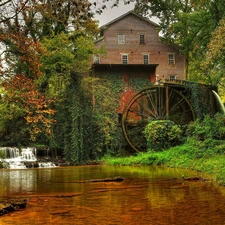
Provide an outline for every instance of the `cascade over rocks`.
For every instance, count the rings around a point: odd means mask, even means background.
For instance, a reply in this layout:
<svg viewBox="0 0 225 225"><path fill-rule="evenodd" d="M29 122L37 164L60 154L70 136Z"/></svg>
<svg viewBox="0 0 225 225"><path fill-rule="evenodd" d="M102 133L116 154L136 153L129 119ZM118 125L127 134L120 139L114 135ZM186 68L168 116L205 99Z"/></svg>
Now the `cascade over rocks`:
<svg viewBox="0 0 225 225"><path fill-rule="evenodd" d="M0 166L1 168L14 169L20 169L33 168L42 167L40 168L49 167L53 167L57 166L50 160L52 160L48 152L50 151L46 150L45 149L46 154L44 155L46 156L41 158L44 161L40 161L40 158L37 157L38 156L36 147L29 147L18 149L20 148L12 147L0 147L0 150L4 153L5 157L5 159L0 159Z"/></svg>

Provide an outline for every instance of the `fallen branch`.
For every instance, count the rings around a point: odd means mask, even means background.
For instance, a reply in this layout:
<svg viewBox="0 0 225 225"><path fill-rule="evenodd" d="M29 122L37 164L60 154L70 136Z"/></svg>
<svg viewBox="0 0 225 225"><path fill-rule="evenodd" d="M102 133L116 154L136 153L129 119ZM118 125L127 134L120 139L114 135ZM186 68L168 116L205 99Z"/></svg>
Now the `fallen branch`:
<svg viewBox="0 0 225 225"><path fill-rule="evenodd" d="M208 180L200 177L184 177L184 175L182 175L182 179L186 181L206 181Z"/></svg>
<svg viewBox="0 0 225 225"><path fill-rule="evenodd" d="M92 179L84 181L85 182L119 182L124 180L124 178L120 177L114 177L116 178L111 178L97 179Z"/></svg>

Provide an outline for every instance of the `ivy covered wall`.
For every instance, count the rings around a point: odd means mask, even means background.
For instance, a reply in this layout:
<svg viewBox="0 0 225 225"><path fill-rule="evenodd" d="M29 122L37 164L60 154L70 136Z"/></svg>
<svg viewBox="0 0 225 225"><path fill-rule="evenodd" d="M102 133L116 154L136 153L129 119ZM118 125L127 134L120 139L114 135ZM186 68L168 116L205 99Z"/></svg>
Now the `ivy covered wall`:
<svg viewBox="0 0 225 225"><path fill-rule="evenodd" d="M61 146L64 148L63 153L66 159L73 165L87 164L94 160L100 159L103 155L108 154L116 155L128 147L124 138L120 124L120 114L119 110L121 106L121 93L127 93L127 90L137 91L152 85L145 74L135 78L134 74L128 74L128 80L124 79L124 73L118 72L101 72L95 77L82 77L77 74L72 77L66 92L65 101L63 104L59 105L59 107L65 107L57 111L57 127L54 128L55 132L55 138L56 146Z"/></svg>
<svg viewBox="0 0 225 225"><path fill-rule="evenodd" d="M90 76L77 78L71 81L71 85L67 89L68 96L65 100L67 105L61 116L61 123L56 134L57 140L63 141L64 151L64 155L69 162L74 165L86 164L94 160L100 159L103 155L108 154L116 155L122 152L129 147L124 138L120 124L120 116L124 105L134 93L152 86L151 77L143 71L138 74L134 71L96 71ZM197 118L201 118L206 114L214 114L218 111L216 102L212 93L212 89L206 86L190 82L186 82L181 89L183 93L190 102L195 112Z"/></svg>
<svg viewBox="0 0 225 225"><path fill-rule="evenodd" d="M110 92L111 97L109 100L108 104L114 103L114 108L110 110L111 118L117 119L112 122L116 124L116 128L112 138L111 142L114 143L111 147L110 154L117 154L125 149L130 148L124 138L120 124L121 115L126 104L135 93L149 87L154 84L150 81L155 81L155 68L148 70L141 70L129 69L125 71L121 70L115 69L110 68L105 70L104 69L96 70L92 74L95 79L98 79L98 85L101 84L101 86L105 88L109 92L102 93L101 98L95 96L95 91L93 94L95 101L95 105L102 108L102 104L105 103L103 99L106 99L106 97ZM106 113L107 109L103 112Z"/></svg>

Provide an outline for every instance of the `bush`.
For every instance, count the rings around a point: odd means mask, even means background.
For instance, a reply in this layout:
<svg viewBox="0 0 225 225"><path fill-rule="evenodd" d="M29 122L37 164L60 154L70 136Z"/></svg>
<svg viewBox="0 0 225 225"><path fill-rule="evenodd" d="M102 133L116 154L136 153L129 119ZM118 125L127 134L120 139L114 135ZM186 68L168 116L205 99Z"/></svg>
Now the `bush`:
<svg viewBox="0 0 225 225"><path fill-rule="evenodd" d="M204 141L205 140L209 139L220 140L224 140L225 138L225 116L222 114L217 113L214 117L209 117L211 116L207 115L201 120L198 119L189 125L187 131L187 135L190 137L194 137L198 140Z"/></svg>
<svg viewBox="0 0 225 225"><path fill-rule="evenodd" d="M189 125L187 129L187 133L189 142L193 142L192 143L193 146L197 147L197 151L195 153L199 158L204 157L210 157L216 154L224 154L225 150L225 145L224 141L225 137L225 116L222 114L217 114L213 117L209 117L211 116L207 115L201 120L197 120L190 124Z"/></svg>
<svg viewBox="0 0 225 225"><path fill-rule="evenodd" d="M147 141L147 145L148 149L155 151L158 151L169 148L169 147L174 146L179 143L183 134L183 132L180 126L175 124L173 121L167 120L158 120L154 121L150 121L147 125L144 130L144 135Z"/></svg>

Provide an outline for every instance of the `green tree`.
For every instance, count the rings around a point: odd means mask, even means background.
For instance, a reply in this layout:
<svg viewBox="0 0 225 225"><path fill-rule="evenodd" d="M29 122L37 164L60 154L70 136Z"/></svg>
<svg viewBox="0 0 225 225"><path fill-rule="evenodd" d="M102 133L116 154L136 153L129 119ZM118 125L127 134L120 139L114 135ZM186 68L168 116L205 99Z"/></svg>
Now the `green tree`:
<svg viewBox="0 0 225 225"><path fill-rule="evenodd" d="M225 68L224 64L225 60L224 54L225 52L225 17L223 17L220 21L219 25L218 26L214 32L212 32L212 36L208 45L208 48L206 54L205 60L202 64L203 68L204 68L208 75L208 82L213 84L217 84L223 81L224 80Z"/></svg>
<svg viewBox="0 0 225 225"><path fill-rule="evenodd" d="M220 22L218 26L214 32L212 32L212 36L208 45L208 48L205 56L205 60L201 65L203 71L208 83L216 85L218 85L219 89L219 92L223 102L225 102L225 94L224 90L225 84L225 78L224 80L225 74L225 68L224 64L225 60L224 54L225 54L225 24L225 17L223 17L220 21Z"/></svg>
<svg viewBox="0 0 225 225"><path fill-rule="evenodd" d="M34 93L38 93L45 98L54 98L57 104L51 102L47 107L54 107L64 101L65 95L64 91L70 83L71 74L76 74L84 71L84 66L87 71L89 66L87 63L92 52L87 46L93 46L91 39L97 34L97 26L96 22L92 20L92 15L90 9L90 5L88 1L74 1L62 0L52 1L48 0L44 1L23 0L19 1L3 1L0 5L0 41L3 47L3 51L1 55L5 65L1 64L1 77L5 84L13 84L13 79L17 81L17 85L4 85L11 88L5 94L19 98L17 102L13 102L13 98L8 98L4 97L4 102L1 108L3 112L10 105L17 105L23 114L15 118L19 125L15 127L14 133L22 131L26 122L31 122L38 121L36 117L31 118L30 114L26 114L23 109L24 105L19 103L24 103L24 99L18 93L24 90L23 96L27 95L26 102L30 102L28 113L31 111L32 105L28 90L21 88L24 79L14 79L17 77L21 77L30 81ZM7 123L7 117L1 117L1 124L5 125L3 136L8 136L13 133L9 126L12 127L11 123ZM46 39L58 41L64 41L58 50L53 49L55 45L51 48L48 46L43 46L47 43ZM80 40L88 50L87 52L79 46L77 49ZM20 137L21 142L26 139L27 131L22 138ZM57 38L62 34L67 35L67 38ZM37 141L44 139L38 135ZM48 117L44 117L42 122L47 121ZM41 110L33 108L33 111L39 112ZM49 126L49 130L52 132L53 128ZM44 110L49 112L49 108Z"/></svg>
<svg viewBox="0 0 225 225"><path fill-rule="evenodd" d="M96 51L92 40L89 36L79 35L75 32L68 34L62 33L54 36L54 38L45 38L42 42L49 54L43 56L42 61L43 65L45 65L43 69L43 75L39 81L39 83L43 90L49 97L58 99L54 103L54 107L56 110L56 122L53 127L51 148L52 147L64 149L64 154L69 162L73 164L79 164L86 163L100 155L96 152L104 152L99 150L102 146L106 145L106 140L100 134L106 125L102 124L93 117L94 113L92 101L94 93L89 84L88 79L83 76L82 74L88 73L90 65L90 57L99 51L103 53L102 49ZM102 93L102 97L108 97ZM101 127L96 130L96 126ZM95 139L97 135L100 139Z"/></svg>

